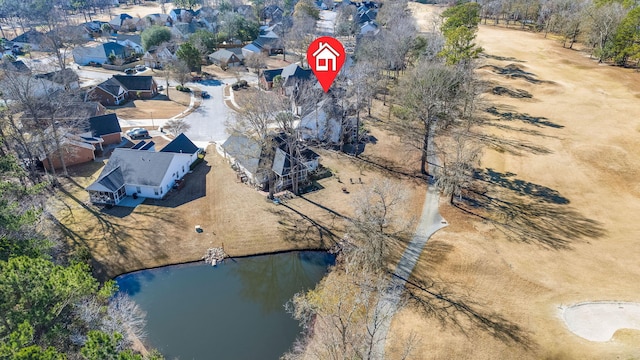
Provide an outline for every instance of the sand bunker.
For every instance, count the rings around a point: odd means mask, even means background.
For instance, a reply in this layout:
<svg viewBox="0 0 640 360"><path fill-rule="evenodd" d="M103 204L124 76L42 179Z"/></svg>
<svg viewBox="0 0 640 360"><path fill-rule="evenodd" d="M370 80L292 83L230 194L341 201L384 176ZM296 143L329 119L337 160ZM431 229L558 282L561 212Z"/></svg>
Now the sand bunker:
<svg viewBox="0 0 640 360"><path fill-rule="evenodd" d="M589 302L575 305L562 309L562 316L567 326L574 334L591 341L603 342L609 341L617 330L624 329L635 329L640 330L640 303L618 302Z"/></svg>

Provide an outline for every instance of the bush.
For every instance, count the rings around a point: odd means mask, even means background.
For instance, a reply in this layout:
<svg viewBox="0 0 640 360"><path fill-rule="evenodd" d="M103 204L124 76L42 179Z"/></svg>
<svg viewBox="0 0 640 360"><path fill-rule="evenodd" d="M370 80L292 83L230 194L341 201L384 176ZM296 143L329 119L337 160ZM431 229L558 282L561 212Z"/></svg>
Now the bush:
<svg viewBox="0 0 640 360"><path fill-rule="evenodd" d="M240 87L237 83L233 83L235 84L232 84L232 90L236 91L240 89Z"/></svg>
<svg viewBox="0 0 640 360"><path fill-rule="evenodd" d="M238 80L238 85L243 88L247 88L248 86L248 84L246 80L240 80L239 82Z"/></svg>
<svg viewBox="0 0 640 360"><path fill-rule="evenodd" d="M177 85L176 88L176 90L183 92L191 92L191 89L187 87L181 85Z"/></svg>

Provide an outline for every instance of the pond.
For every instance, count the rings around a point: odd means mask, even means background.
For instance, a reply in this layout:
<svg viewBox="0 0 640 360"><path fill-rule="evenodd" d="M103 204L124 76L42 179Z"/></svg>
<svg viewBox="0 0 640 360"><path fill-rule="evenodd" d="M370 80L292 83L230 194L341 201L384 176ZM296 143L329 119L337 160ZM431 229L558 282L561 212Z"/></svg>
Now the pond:
<svg viewBox="0 0 640 360"><path fill-rule="evenodd" d="M301 329L298 324L285 310L284 305L296 292L314 287L325 274L335 257L326 253L308 251L277 254L226 260L224 264L214 267L201 263L185 264L135 272L115 278L121 290L130 295L147 314L147 344L157 349L168 359L277 359L290 348Z"/></svg>

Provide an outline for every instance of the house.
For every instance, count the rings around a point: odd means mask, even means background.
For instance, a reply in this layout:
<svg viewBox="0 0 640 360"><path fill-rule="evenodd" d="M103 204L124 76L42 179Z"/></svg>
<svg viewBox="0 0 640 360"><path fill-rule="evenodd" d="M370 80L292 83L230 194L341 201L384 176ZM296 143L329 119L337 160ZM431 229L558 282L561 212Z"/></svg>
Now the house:
<svg viewBox="0 0 640 360"><path fill-rule="evenodd" d="M121 130L117 116L113 114L97 116L89 118L88 125L86 132L78 134L73 133L66 129L58 129L60 134L62 154L65 165L69 166L83 163L95 160L97 155L101 155L105 145L121 144ZM48 154L40 154L39 159L48 170L62 168L59 151L55 151ZM45 135L49 142L53 143L52 133L52 129L46 129ZM56 148L52 143L51 148Z"/></svg>
<svg viewBox="0 0 640 360"><path fill-rule="evenodd" d="M199 30L204 29L204 30L208 29L208 25L204 22L199 20L195 20L188 23L182 22L175 23L171 30L172 35L185 40L189 38L192 34Z"/></svg>
<svg viewBox="0 0 640 360"><path fill-rule="evenodd" d="M79 65L86 65L92 62L100 64L109 63L112 56L116 58L123 59L127 56L127 51L126 47L115 42L109 42L105 43L95 43L85 46L79 46L73 49L72 54L73 54L74 62Z"/></svg>
<svg viewBox="0 0 640 360"><path fill-rule="evenodd" d="M162 149L159 151L161 152L183 154L188 154L191 159L191 163L198 159L197 158L200 152L200 149L183 133L181 133Z"/></svg>
<svg viewBox="0 0 640 360"><path fill-rule="evenodd" d="M380 31L380 30L376 22L373 21L362 24L360 27L359 32L360 37L361 36L373 36L377 35Z"/></svg>
<svg viewBox="0 0 640 360"><path fill-rule="evenodd" d="M154 13L155 14L150 14L145 17L144 20L150 25L155 25L171 27L174 23L174 19L170 17L170 16L166 14Z"/></svg>
<svg viewBox="0 0 640 360"><path fill-rule="evenodd" d="M111 106L120 105L123 101L138 99L150 99L158 94L157 85L152 76L137 76L116 75L98 85L87 94L88 98L92 100L100 102L103 106Z"/></svg>
<svg viewBox="0 0 640 360"><path fill-rule="evenodd" d="M244 174L248 183L262 189L268 188L269 168L267 154L263 152L262 146L258 141L243 134L234 134L229 137L222 145L217 147L217 151L232 164L232 165L240 174Z"/></svg>
<svg viewBox="0 0 640 360"><path fill-rule="evenodd" d="M114 37L115 42L133 50L132 52L138 54L144 54L144 50L142 45L141 36L139 35L129 35L119 34Z"/></svg>
<svg viewBox="0 0 640 360"><path fill-rule="evenodd" d="M177 8L176 9L172 9L169 14L169 16L172 20L174 23L181 22L188 23L192 21L196 14L193 10Z"/></svg>
<svg viewBox="0 0 640 360"><path fill-rule="evenodd" d="M284 14L283 9L276 5L268 5L263 8L260 16L262 21L271 24L277 23L282 21Z"/></svg>
<svg viewBox="0 0 640 360"><path fill-rule="evenodd" d="M260 51L270 56L270 55L283 54L284 52L284 45L281 39L277 37L267 36L260 36L251 43L255 46L260 49Z"/></svg>
<svg viewBox="0 0 640 360"><path fill-rule="evenodd" d="M320 42L317 50L312 55L315 59L316 71L330 71L334 72L337 71L337 58L341 55L327 43Z"/></svg>
<svg viewBox="0 0 640 360"><path fill-rule="evenodd" d="M155 68L156 69L160 69L164 67L168 64L177 59L176 55L167 47L158 48L156 45L147 51L143 56L142 59L147 67Z"/></svg>
<svg viewBox="0 0 640 360"><path fill-rule="evenodd" d="M295 178L300 184L308 179L309 173L317 169L319 165L319 155L310 149L305 147L296 142L297 149L293 152L293 158L289 146L294 145L282 134L274 137L275 148L273 160L271 169L275 176L275 191L279 191L290 188Z"/></svg>
<svg viewBox="0 0 640 360"><path fill-rule="evenodd" d="M253 54L259 54L261 53L261 49L259 47L252 43L248 44L242 48L242 53L245 58L248 57Z"/></svg>
<svg viewBox="0 0 640 360"><path fill-rule="evenodd" d="M299 147L295 153L294 161L292 161L289 151L289 143L283 134L270 137L271 146L263 146L255 139L242 135L232 135L217 149L220 154L227 159L238 172L240 179L263 190L267 190L269 186L269 178L273 176L275 191L279 191L291 186L294 177L300 182L307 180L309 173L319 167L319 155L298 143Z"/></svg>
<svg viewBox="0 0 640 360"><path fill-rule="evenodd" d="M0 69L2 69L6 71L10 71L28 75L31 74L31 71L27 65L21 60L16 60L18 61L0 61Z"/></svg>
<svg viewBox="0 0 640 360"><path fill-rule="evenodd" d="M228 48L224 49L221 49L209 55L208 58L211 63L219 66L222 68L241 66L244 60L244 56L242 53L242 48Z"/></svg>
<svg viewBox="0 0 640 360"><path fill-rule="evenodd" d="M119 31L126 20L133 19L133 17L125 13L118 15L111 19L109 23L113 30Z"/></svg>
<svg viewBox="0 0 640 360"><path fill-rule="evenodd" d="M262 70L259 78L259 82L262 88L266 90L268 90L272 89L274 84L273 83L276 76L281 76L282 72L282 68L278 69L274 69Z"/></svg>
<svg viewBox="0 0 640 360"><path fill-rule="evenodd" d="M34 75L35 79L52 83L44 86L50 88L60 88L54 84L62 85L64 89L70 90L73 89L80 89L79 81L79 77L71 68L66 68L66 69L42 74L38 74Z"/></svg>
<svg viewBox="0 0 640 360"><path fill-rule="evenodd" d="M158 152L150 151L143 146L139 149L116 148L96 181L87 187L91 202L97 204L117 205L127 196L138 196L146 198L163 199L171 189L177 180L182 179L188 172L193 161L193 154L169 152Z"/></svg>
<svg viewBox="0 0 640 360"><path fill-rule="evenodd" d="M359 24L363 24L368 22L375 21L377 16L377 9L372 9L362 6L358 11L356 15L356 22Z"/></svg>
<svg viewBox="0 0 640 360"><path fill-rule="evenodd" d="M118 144L122 143L122 132L117 115L113 113L111 114L95 116L89 118L89 134L83 134L102 139L101 144L105 145Z"/></svg>
<svg viewBox="0 0 640 360"><path fill-rule="evenodd" d="M62 163L60 159L60 153L61 151L65 166L70 166L89 162L95 160L95 152L96 148L90 143L78 136L70 133L64 133L59 136L60 150L52 151L45 153L41 151L37 158L42 162L44 167L49 171L62 168ZM47 140L51 145L47 148L51 149L55 148L53 138L50 130L45 131L45 137L50 138ZM64 129L59 129L58 132L64 132Z"/></svg>
<svg viewBox="0 0 640 360"><path fill-rule="evenodd" d="M30 30L18 36L11 40L14 46L22 47L29 46L33 50L40 50L46 40L46 38L44 34L35 30Z"/></svg>
<svg viewBox="0 0 640 360"><path fill-rule="evenodd" d="M109 23L101 21L96 20L92 20L94 21L86 22L80 25L84 27L84 30L89 36L93 38L100 37L103 33L103 25L105 24L109 24Z"/></svg>
<svg viewBox="0 0 640 360"><path fill-rule="evenodd" d="M302 69L299 65L294 63L289 65L282 69L281 75L283 79L282 89L284 94L290 97L295 91L301 87L303 83L309 81L318 83L311 69Z"/></svg>
<svg viewBox="0 0 640 360"><path fill-rule="evenodd" d="M318 142L331 145L336 145L340 143L343 129L342 122L342 109L333 101L326 99L314 105L312 109L302 116L298 125L298 129L302 140L309 141Z"/></svg>

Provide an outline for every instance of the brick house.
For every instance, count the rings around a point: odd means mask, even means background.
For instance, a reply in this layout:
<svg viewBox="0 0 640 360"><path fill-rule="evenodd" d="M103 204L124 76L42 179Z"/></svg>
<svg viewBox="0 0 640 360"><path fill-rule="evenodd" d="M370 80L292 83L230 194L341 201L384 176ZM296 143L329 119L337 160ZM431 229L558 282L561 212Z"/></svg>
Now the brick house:
<svg viewBox="0 0 640 360"><path fill-rule="evenodd" d="M87 94L89 100L97 101L106 106L116 106L130 100L141 99L150 99L158 94L157 85L152 76L137 76L115 75L113 77L98 85Z"/></svg>

